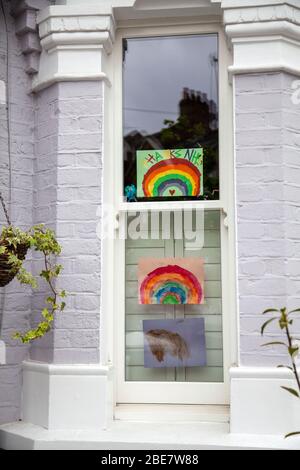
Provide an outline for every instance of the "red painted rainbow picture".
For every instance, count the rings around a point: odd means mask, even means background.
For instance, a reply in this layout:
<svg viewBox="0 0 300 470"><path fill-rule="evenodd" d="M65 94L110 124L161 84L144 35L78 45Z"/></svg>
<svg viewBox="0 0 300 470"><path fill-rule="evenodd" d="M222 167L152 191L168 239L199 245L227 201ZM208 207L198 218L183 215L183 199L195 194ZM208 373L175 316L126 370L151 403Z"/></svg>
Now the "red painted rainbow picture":
<svg viewBox="0 0 300 470"><path fill-rule="evenodd" d="M203 195L203 148L197 148L194 149L156 150L137 151L137 197L141 198L188 197L197 197Z"/></svg>
<svg viewBox="0 0 300 470"><path fill-rule="evenodd" d="M139 303L143 305L155 304L172 305L183 305L185 304L196 305L204 303L204 260L201 258L167 258L163 259L147 258L141 258L139 261L138 271L139 291Z"/></svg>

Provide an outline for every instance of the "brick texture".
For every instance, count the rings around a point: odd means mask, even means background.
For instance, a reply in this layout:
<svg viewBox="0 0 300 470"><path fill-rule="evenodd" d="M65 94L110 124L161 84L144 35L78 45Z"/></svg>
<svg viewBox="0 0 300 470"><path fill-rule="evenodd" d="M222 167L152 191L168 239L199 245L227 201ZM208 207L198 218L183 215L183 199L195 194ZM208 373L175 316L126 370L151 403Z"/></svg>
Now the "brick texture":
<svg viewBox="0 0 300 470"><path fill-rule="evenodd" d="M59 262L64 265L64 271L59 282L59 288L64 289L68 292L67 307L64 314L57 317L53 333L31 347L31 359L60 363L94 363L99 361L99 326L101 283L100 273L101 263L101 245L96 234L97 219L96 213L101 201L102 153L102 84L98 82L76 82L53 85L39 94L36 105L36 160L34 176L34 220L36 224L46 220L55 230L63 248L63 252ZM43 301L43 295L34 295L34 312L38 317ZM39 268L39 260L35 259L35 267Z"/></svg>
<svg viewBox="0 0 300 470"><path fill-rule="evenodd" d="M18 40L14 33L14 23L12 18L9 14L9 2L5 0L9 32L9 61L10 67L9 82L11 118L11 169L12 195L11 218L14 223L25 229L29 227L32 223L34 144L34 98L28 94L30 81L25 72L25 63L24 56L22 56ZM21 387L21 363L28 355L28 347L22 346L10 338L16 330L23 330L28 328L30 324L31 304L31 291L22 287L15 281L5 288L0 288L0 318L3 314L3 325L2 338L5 342L7 347L7 366L0 366L0 423L18 420L20 413ZM0 186L6 200L9 201L9 183L8 132L5 103L0 102ZM6 82L6 37L3 19L0 14L0 80ZM0 207L0 227L5 223L3 212ZM28 263L29 267L31 263L29 259Z"/></svg>
<svg viewBox="0 0 300 470"><path fill-rule="evenodd" d="M101 200L102 154L102 83L61 83L42 91L36 96L28 93L31 83L25 72L25 62L15 35L13 20L8 13L9 22L11 119L12 176L12 222L25 229L36 223L44 223L56 230L57 236L63 247L63 253L59 260L65 267L58 287L68 291L67 306L64 314L57 318L52 333L32 346L29 356L29 348L21 345L10 338L15 330L25 330L40 319L40 313L47 292L41 283L39 290L33 293L14 282L0 292L0 304L3 315L3 328L2 337L7 347L7 365L0 367L0 423L18 420L20 416L21 382L21 362L29 357L35 360L58 363L95 363L99 361L99 325L101 289L100 267L101 245L96 235L96 212ZM8 133L5 103L0 103L0 185L7 200L9 192ZM5 29L1 18L0 29L0 80L5 80L6 46ZM42 266L42 260L35 255L28 260L28 267L38 274ZM5 221L0 210L0 222L2 226ZM7 13L10 7L6 1Z"/></svg>
<svg viewBox="0 0 300 470"><path fill-rule="evenodd" d="M266 366L286 363L286 357L281 348L266 349L261 346L267 340L260 337L260 329L264 320L260 312L269 307L300 307L300 280L299 234L300 214L299 206L300 194L300 106L292 103L292 84L295 78L287 74L278 73L243 76L239 76L235 78L236 101L236 164L238 235L239 294L241 345L241 361L243 365ZM268 340L272 341L279 339L275 325L270 331ZM300 325L297 321L294 327L299 333Z"/></svg>
<svg viewBox="0 0 300 470"><path fill-rule="evenodd" d="M101 204L102 176L103 86L101 82L73 82L56 84L34 96L28 93L30 83L25 71L25 64L14 30L13 20L9 16L12 170L12 221L25 229L34 223L44 222L55 230L64 250L59 261L65 266L58 287L68 291L66 312L56 318L53 331L30 349L30 357L35 360L58 363L95 363L99 361L99 334L101 303L101 244L96 235L97 209ZM286 73L244 75L235 77L236 105L236 176L238 247L238 289L240 314L241 360L242 365L275 365L286 361L281 349L267 350L261 347L260 327L263 321L261 311L268 307L298 307L300 303L300 210L299 206L300 190L300 106L292 103L292 83L295 78ZM21 377L21 363L29 354L28 348L11 340L11 334L17 329L23 330L39 319L46 291L42 286L35 294L14 282L0 293L0 309L3 314L3 335L8 351L8 365L0 367L0 423L17 420L20 415ZM0 184L7 199L9 186L8 135L5 105L0 103ZM0 19L0 80L4 80L6 53L4 25ZM29 267L37 274L42 266L40 257L34 256L28 260ZM278 335L275 329L270 329L269 339L277 339ZM3 215L0 211L0 224L4 223ZM295 329L300 331L300 324L296 321Z"/></svg>

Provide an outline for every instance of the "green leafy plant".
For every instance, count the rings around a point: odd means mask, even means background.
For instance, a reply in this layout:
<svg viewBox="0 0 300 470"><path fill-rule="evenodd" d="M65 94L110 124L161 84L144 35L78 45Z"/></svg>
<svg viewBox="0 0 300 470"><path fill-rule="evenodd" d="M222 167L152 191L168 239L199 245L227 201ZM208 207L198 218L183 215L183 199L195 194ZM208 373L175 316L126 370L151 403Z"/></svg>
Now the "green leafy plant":
<svg viewBox="0 0 300 470"><path fill-rule="evenodd" d="M0 192L0 201L2 204L8 225L3 227L0 237L0 278L2 269L6 284L16 277L21 284L30 286L34 289L38 288L38 283L36 279L23 265L27 251L31 249L42 254L43 262L43 268L38 276L48 284L51 294L46 300L46 307L41 311L42 319L36 327L24 333L18 333L14 334L13 338L28 343L44 336L51 329L56 313L61 312L65 309L66 291L56 289L56 280L62 272L63 267L54 260L61 252L61 247L56 238L54 232L43 225L38 225L33 227L26 232L17 227L12 226L1 194Z"/></svg>
<svg viewBox="0 0 300 470"><path fill-rule="evenodd" d="M290 365L279 365L278 368L285 368L289 370L293 373L297 387L295 388L291 388L283 386L281 388L300 400L300 376L297 368L296 359L298 357L300 350L300 339L292 335L291 328L294 322L294 315L300 313L300 308L290 311L286 310L288 308L276 309L271 308L264 311L262 315L273 314L273 317L267 320L263 325L261 329L261 334L263 335L270 324L277 322L280 330L285 333L286 341L281 341L269 342L263 345L263 347L280 346L286 348L290 361ZM294 432L287 435L286 438L294 436L300 435L300 432Z"/></svg>

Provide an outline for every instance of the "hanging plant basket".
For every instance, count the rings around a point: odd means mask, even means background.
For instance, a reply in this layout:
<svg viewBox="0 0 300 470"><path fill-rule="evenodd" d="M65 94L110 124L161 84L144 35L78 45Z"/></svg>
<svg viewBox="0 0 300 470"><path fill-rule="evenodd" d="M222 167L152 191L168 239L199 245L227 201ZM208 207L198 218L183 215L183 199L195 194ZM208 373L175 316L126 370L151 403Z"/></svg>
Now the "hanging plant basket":
<svg viewBox="0 0 300 470"><path fill-rule="evenodd" d="M0 253L0 287L3 287L9 284L19 272L20 268L12 265L9 259L9 256L12 255L16 256L20 261L24 261L30 246L29 242L20 241L18 244L15 239L14 241L7 239L2 239L2 236L0 239L0 252L2 248L6 248L6 253ZM8 228L12 227L8 213L3 198L1 191L0 193L0 200L7 222Z"/></svg>
<svg viewBox="0 0 300 470"><path fill-rule="evenodd" d="M4 253L5 254L0 254L0 287L3 287L9 284L19 272L19 269L13 268L10 262L9 263L9 258L8 254ZM0 241L0 247L3 246L7 249L21 261L24 261L30 245L28 244L19 244L16 248L12 247L8 247L3 241Z"/></svg>

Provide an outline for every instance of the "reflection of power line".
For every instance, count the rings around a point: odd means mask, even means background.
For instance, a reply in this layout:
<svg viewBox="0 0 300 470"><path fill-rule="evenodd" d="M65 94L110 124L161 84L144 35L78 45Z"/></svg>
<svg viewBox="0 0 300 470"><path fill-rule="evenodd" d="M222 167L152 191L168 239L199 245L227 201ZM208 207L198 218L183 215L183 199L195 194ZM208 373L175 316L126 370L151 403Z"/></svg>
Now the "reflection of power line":
<svg viewBox="0 0 300 470"><path fill-rule="evenodd" d="M209 60L211 68L210 69L210 75L211 75L210 80L210 84L211 90L210 89L211 96L211 100L213 96L213 86L215 81L216 91L216 96L218 96L218 65L219 61L217 55L212 53L209 56Z"/></svg>
<svg viewBox="0 0 300 470"><path fill-rule="evenodd" d="M164 114L169 114L178 115L178 112L170 111L154 110L142 108L136 108L126 107L123 109L130 111L134 111L146 113Z"/></svg>

